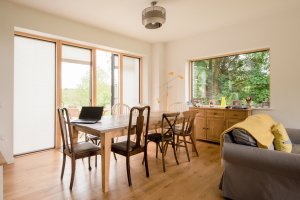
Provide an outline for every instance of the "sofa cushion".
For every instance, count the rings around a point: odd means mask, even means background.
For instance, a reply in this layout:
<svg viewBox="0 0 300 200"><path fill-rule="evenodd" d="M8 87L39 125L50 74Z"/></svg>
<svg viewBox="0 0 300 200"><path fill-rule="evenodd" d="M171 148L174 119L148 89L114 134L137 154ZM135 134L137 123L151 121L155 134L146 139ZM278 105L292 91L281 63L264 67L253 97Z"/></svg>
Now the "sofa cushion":
<svg viewBox="0 0 300 200"><path fill-rule="evenodd" d="M245 130L243 129L235 128L234 130L233 128L231 135L232 133L233 138L235 143L249 146L257 147L257 143L255 139Z"/></svg>
<svg viewBox="0 0 300 200"><path fill-rule="evenodd" d="M292 147L292 153L299 154L300 154L300 144L293 144Z"/></svg>
<svg viewBox="0 0 300 200"><path fill-rule="evenodd" d="M291 153L292 149L292 144L287 133L285 128L284 128L283 124L279 123L278 123L272 126L272 132L275 138L274 137L274 142L275 150Z"/></svg>

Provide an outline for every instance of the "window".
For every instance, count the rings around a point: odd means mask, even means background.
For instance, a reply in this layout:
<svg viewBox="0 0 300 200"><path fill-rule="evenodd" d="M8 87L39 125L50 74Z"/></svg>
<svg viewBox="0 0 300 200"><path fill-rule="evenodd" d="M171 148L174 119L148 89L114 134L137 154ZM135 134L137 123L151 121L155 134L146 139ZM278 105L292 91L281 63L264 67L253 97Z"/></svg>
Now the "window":
<svg viewBox="0 0 300 200"><path fill-rule="evenodd" d="M245 105L245 100L249 95L252 99L252 104L255 106L260 106L262 102L269 101L270 93L270 71L269 50L264 50L255 52L239 54L202 60L191 61L191 95L192 99L198 99L203 104L208 104L209 100L215 100L216 102L220 102L221 97L226 97L227 105L231 105L233 100L242 100Z"/></svg>

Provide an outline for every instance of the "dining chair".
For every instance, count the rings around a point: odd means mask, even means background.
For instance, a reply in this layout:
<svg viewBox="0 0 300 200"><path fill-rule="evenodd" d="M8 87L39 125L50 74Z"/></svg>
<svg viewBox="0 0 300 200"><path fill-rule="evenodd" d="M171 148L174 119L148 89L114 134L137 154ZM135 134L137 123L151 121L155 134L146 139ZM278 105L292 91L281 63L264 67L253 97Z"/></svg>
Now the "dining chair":
<svg viewBox="0 0 300 200"><path fill-rule="evenodd" d="M79 159L88 157L89 169L90 171L91 169L90 162L90 158L91 156L95 156L101 153L101 151L100 147L96 145L89 142L73 143L73 135L69 117L68 110L65 108L58 108L58 113L61 131L62 140L63 144L63 159L61 175L61 179L63 179L64 172L65 168L66 156L70 157L71 159L71 164L72 168L71 175L71 179L69 188L72 190L74 179L75 172L76 168L76 160Z"/></svg>
<svg viewBox="0 0 300 200"><path fill-rule="evenodd" d="M192 136L192 131L194 123L195 117L198 111L185 111L184 113L183 111L183 116L181 129L178 130L177 128L175 131L175 136L177 137L176 146L176 151L178 147L183 147L185 148L188 159L189 163L190 162L190 158L188 149L187 144L192 144L196 152L196 155L199 156L196 147L195 142ZM187 139L188 137L190 140L189 142Z"/></svg>
<svg viewBox="0 0 300 200"><path fill-rule="evenodd" d="M166 154L168 146L170 143L172 146L174 155L177 165L179 164L176 153L175 148L175 134L174 136L175 131L175 127L177 119L180 114L181 113L177 112L175 113L164 113L162 116L161 126L160 128L161 132L159 134L158 132L154 133L148 135L146 142L146 146L147 146L149 142L154 142L156 145L156 157L157 159L158 152L158 148L159 148L162 155L163 167L163 171L165 172L166 171L165 166L165 158L164 158Z"/></svg>
<svg viewBox="0 0 300 200"><path fill-rule="evenodd" d="M118 104L114 104L112 107L112 115L129 115L130 111L130 107L129 106L125 104L117 103Z"/></svg>
<svg viewBox="0 0 300 200"><path fill-rule="evenodd" d="M130 169L130 157L137 154L142 153L144 153L146 176L147 177L149 177L148 161L147 156L147 145L142 144L142 137L143 137L147 138L148 134L149 121L150 113L150 106L147 106L143 107L135 107L131 108L129 118L128 132L127 139L126 141L118 142L112 144L111 151L115 153L126 157L126 163L128 183L130 187L132 185ZM132 140L131 136L133 133L136 137ZM138 111L138 114L135 114L135 111ZM145 125L145 129L144 131L144 127Z"/></svg>

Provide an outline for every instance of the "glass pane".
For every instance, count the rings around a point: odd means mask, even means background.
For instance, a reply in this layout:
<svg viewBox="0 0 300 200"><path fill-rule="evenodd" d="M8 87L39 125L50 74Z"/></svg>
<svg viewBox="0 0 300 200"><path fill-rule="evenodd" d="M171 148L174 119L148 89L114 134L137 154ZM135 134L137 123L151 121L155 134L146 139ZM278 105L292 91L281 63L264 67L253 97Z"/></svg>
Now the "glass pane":
<svg viewBox="0 0 300 200"><path fill-rule="evenodd" d="M97 69L96 67L97 73L97 87L96 85L97 91L96 95L97 99L97 105L100 106L104 106L104 115L108 115L111 113L112 95L112 69L113 64L115 61L112 56L113 56L111 52L97 50L96 53L96 57Z"/></svg>
<svg viewBox="0 0 300 200"><path fill-rule="evenodd" d="M114 81L113 94L113 101L112 103L113 105L119 103L119 72L120 74L119 65L119 56L115 54L114 56L113 54L114 58L114 64L113 62L114 70L114 74L113 76L114 78L113 83Z"/></svg>
<svg viewBox="0 0 300 200"><path fill-rule="evenodd" d="M131 107L138 105L140 103L139 98L140 94L139 89L140 91L140 77L139 73L140 69L140 60L137 58L128 57L124 56L123 59L123 103L128 105Z"/></svg>
<svg viewBox="0 0 300 200"><path fill-rule="evenodd" d="M192 83L193 87L192 95L194 99L200 99L201 103L208 104L208 100L215 100L216 102L220 102L221 97L226 97L228 106L233 104L233 100L241 100L245 106L246 103L245 98L251 97L253 106L259 106L264 102L269 102L270 88L270 70L269 51L262 51L260 52L256 52L216 58L192 62Z"/></svg>
<svg viewBox="0 0 300 200"><path fill-rule="evenodd" d="M89 65L78 64L65 62L62 62L62 106L65 107L69 108L71 118L72 117L78 117L81 107L90 105L90 91L91 69Z"/></svg>
<svg viewBox="0 0 300 200"><path fill-rule="evenodd" d="M69 59L73 60L84 61L90 63L91 61L91 50L82 48L76 47L65 45L63 45L62 48L62 58L65 59Z"/></svg>
<svg viewBox="0 0 300 200"><path fill-rule="evenodd" d="M54 147L55 129L55 55L55 43L15 36L14 43L14 150L14 154L21 154Z"/></svg>

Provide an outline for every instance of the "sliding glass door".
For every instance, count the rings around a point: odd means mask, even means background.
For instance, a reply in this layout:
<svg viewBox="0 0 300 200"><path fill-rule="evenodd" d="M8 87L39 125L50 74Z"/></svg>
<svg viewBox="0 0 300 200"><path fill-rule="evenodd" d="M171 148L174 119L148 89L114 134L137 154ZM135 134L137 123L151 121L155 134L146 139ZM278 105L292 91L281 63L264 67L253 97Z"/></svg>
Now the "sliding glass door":
<svg viewBox="0 0 300 200"><path fill-rule="evenodd" d="M123 56L123 88L122 86L123 92L123 103L128 105L131 107L138 105L139 105L140 101L140 59L135 57Z"/></svg>
<svg viewBox="0 0 300 200"><path fill-rule="evenodd" d="M96 52L96 101L96 105L99 106L104 106L104 114L107 115L111 114L111 107L115 104L119 102L119 56L110 52L106 51L98 50Z"/></svg>
<svg viewBox="0 0 300 200"><path fill-rule="evenodd" d="M74 118L78 117L80 110L82 106L87 106L91 105L91 81L92 53L90 49L86 49L67 45L62 45L62 57L61 72L62 94L62 103L61 101L62 106L68 108L69 110L70 117Z"/></svg>
<svg viewBox="0 0 300 200"><path fill-rule="evenodd" d="M15 36L14 43L14 123L14 146L13 151L15 155L27 153L54 147L55 131L55 78L56 50L55 43L40 40L17 36Z"/></svg>

